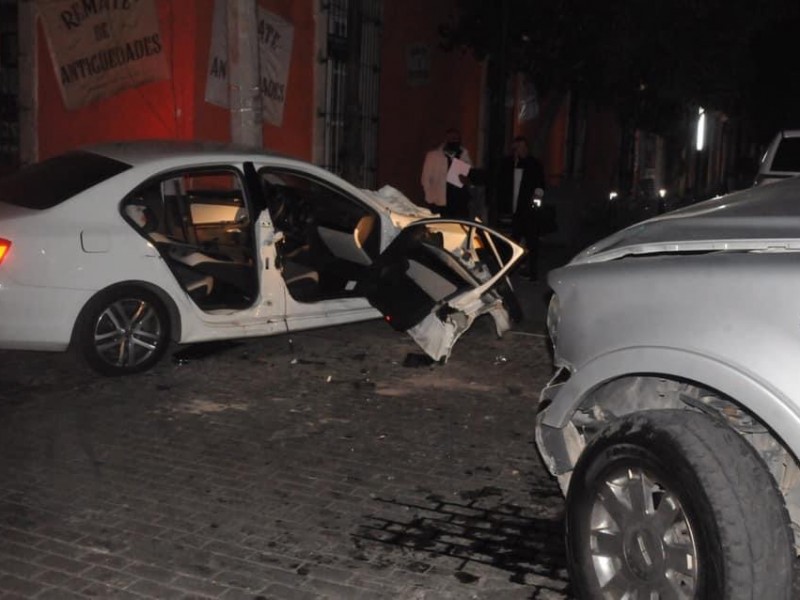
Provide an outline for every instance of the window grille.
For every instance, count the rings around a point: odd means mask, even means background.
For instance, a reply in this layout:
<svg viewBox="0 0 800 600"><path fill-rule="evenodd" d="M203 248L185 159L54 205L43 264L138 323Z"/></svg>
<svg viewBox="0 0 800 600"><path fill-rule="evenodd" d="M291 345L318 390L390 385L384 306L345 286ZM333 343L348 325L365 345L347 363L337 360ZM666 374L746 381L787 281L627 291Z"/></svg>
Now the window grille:
<svg viewBox="0 0 800 600"><path fill-rule="evenodd" d="M382 24L382 0L329 0L322 5L327 15L327 50L324 57L325 79L324 105L320 109L324 131L322 166L344 177L355 185L362 187L375 187L377 168L378 114L380 62L380 40Z"/></svg>

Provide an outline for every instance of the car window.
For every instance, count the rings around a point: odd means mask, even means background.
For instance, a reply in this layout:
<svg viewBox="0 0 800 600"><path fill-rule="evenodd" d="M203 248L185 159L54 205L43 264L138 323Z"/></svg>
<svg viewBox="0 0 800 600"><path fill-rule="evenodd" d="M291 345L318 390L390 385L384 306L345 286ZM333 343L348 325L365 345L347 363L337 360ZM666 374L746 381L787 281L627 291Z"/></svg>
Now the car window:
<svg viewBox="0 0 800 600"><path fill-rule="evenodd" d="M239 173L228 169L212 169L173 173L158 180L149 182L128 196L123 204L123 210L127 212L127 206L141 207L145 211L146 233L164 236L172 240L190 244L200 244L212 242L218 245L238 245L228 233L245 230L251 221Z"/></svg>
<svg viewBox="0 0 800 600"><path fill-rule="evenodd" d="M191 214L191 218L194 225L202 225L235 223L245 221L247 216L241 186L238 176L233 173L218 173L196 173L188 175L184 175L182 183Z"/></svg>
<svg viewBox="0 0 800 600"><path fill-rule="evenodd" d="M788 137L781 140L776 152L770 168L771 171L786 172L796 172L800 173L800 137Z"/></svg>
<svg viewBox="0 0 800 600"><path fill-rule="evenodd" d="M380 243L380 227L374 226L377 221L377 215L358 200L331 184L295 171L263 167L258 173L264 194L264 198L274 226L284 234L284 245L287 249L306 245L327 247L333 254L341 258L348 256L354 259L353 248L345 249L344 244L357 246L355 253L361 256L360 262L366 262L378 255Z"/></svg>
<svg viewBox="0 0 800 600"><path fill-rule="evenodd" d="M31 209L42 210L56 206L69 198L130 168L128 164L90 152L70 152L23 168L18 172L0 180L0 201Z"/></svg>
<svg viewBox="0 0 800 600"><path fill-rule="evenodd" d="M271 214L285 210L291 211L300 210L312 213L315 221L340 230L352 230L367 211L363 205L330 185L296 172L274 169L262 169L259 173L263 184L268 205L272 204Z"/></svg>

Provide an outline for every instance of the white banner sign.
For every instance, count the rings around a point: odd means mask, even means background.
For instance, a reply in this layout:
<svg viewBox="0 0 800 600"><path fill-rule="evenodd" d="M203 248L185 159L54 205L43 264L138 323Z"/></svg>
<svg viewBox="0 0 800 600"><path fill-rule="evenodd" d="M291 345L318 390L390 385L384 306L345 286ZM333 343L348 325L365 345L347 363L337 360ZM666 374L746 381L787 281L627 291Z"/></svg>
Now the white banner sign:
<svg viewBox="0 0 800 600"><path fill-rule="evenodd" d="M205 94L205 101L224 108L229 108L227 39L227 2L223 0L216 0L214 4L211 44Z"/></svg>
<svg viewBox="0 0 800 600"><path fill-rule="evenodd" d="M264 122L278 126L282 124L289 70L291 62L294 28L290 22L258 5L258 31L260 72L259 85L261 89ZM213 15L211 48L210 52L205 97L207 102L229 109L229 68L227 56L227 0L216 0Z"/></svg>
<svg viewBox="0 0 800 600"><path fill-rule="evenodd" d="M291 23L269 11L260 8L258 26L260 49L261 86L264 121L278 126L282 124L283 114L292 50L294 29Z"/></svg>
<svg viewBox="0 0 800 600"><path fill-rule="evenodd" d="M65 106L69 109L79 108L128 88L154 81L169 78L170 74L159 29L155 0L84 0L80 3L73 0L37 0L37 8L42 19L52 60L55 67Z"/></svg>

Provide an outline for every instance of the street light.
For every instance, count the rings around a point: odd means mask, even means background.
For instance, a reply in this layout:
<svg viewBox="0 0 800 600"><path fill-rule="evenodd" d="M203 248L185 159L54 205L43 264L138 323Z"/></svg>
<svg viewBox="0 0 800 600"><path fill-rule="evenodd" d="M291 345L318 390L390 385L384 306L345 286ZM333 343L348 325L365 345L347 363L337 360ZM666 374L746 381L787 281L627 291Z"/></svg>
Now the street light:
<svg viewBox="0 0 800 600"><path fill-rule="evenodd" d="M704 108L700 107L698 110L698 117L696 133L696 150L701 152L704 148L705 140L705 136L706 116Z"/></svg>

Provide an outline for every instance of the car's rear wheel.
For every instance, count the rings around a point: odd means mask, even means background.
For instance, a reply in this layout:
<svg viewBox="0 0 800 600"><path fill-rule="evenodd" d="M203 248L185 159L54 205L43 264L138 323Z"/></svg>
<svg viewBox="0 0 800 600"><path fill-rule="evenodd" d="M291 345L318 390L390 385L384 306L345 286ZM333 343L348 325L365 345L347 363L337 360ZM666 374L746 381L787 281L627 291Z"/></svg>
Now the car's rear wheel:
<svg viewBox="0 0 800 600"><path fill-rule="evenodd" d="M78 349L91 368L104 375L115 376L137 373L149 369L160 359L167 347L169 339L169 316L163 304L156 295L146 290L131 286L124 286L102 292L93 298L82 311L77 324L76 337Z"/></svg>
<svg viewBox="0 0 800 600"><path fill-rule="evenodd" d="M583 453L571 478L567 501L567 545L571 579L579 598L678 599L705 598L774 600L791 598L793 563L792 535L783 499L763 461L737 432L701 413L680 410L645 411L618 420L597 435Z"/></svg>

